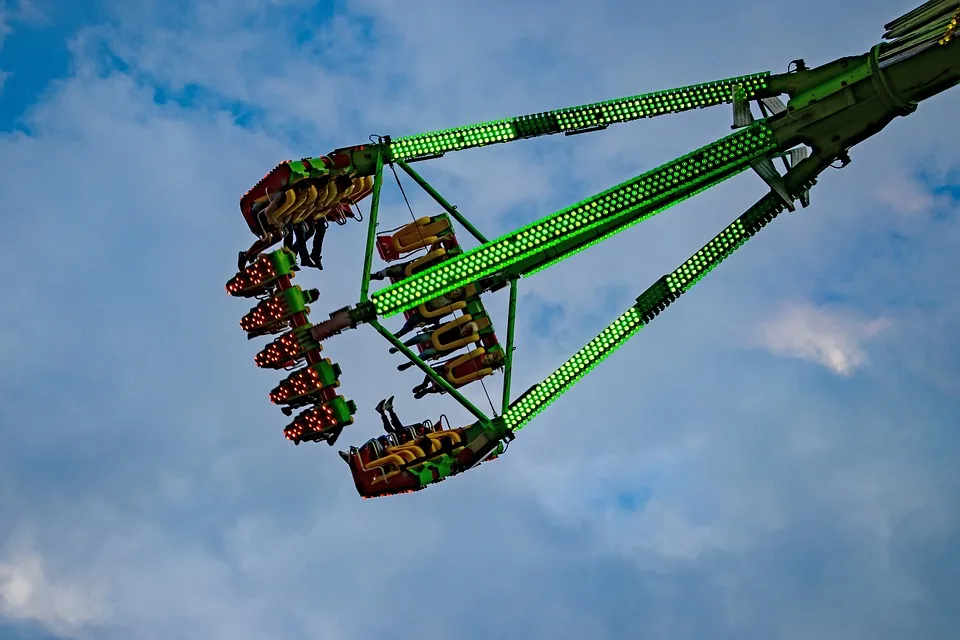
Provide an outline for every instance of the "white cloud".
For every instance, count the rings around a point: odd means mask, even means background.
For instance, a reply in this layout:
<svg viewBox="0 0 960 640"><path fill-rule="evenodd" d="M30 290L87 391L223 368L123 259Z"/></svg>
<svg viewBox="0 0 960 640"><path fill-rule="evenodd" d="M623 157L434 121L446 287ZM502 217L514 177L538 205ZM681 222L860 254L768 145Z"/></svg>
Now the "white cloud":
<svg viewBox="0 0 960 640"><path fill-rule="evenodd" d="M898 213L910 216L915 216L928 213L937 208L945 205L949 202L949 198L935 195L930 189L915 178L905 174L887 175L884 179L879 180L875 196L878 201Z"/></svg>
<svg viewBox="0 0 960 640"><path fill-rule="evenodd" d="M784 308L774 317L755 329L751 341L775 355L801 359L819 364L842 376L848 377L869 361L865 344L880 335L890 327L890 321L884 318L864 319L853 313L826 308L794 304Z"/></svg>
<svg viewBox="0 0 960 640"><path fill-rule="evenodd" d="M26 549L4 555L0 560L0 615L11 619L34 622L58 634L72 634L103 620L107 613L104 603L89 589L88 585L52 575L43 557L37 553Z"/></svg>

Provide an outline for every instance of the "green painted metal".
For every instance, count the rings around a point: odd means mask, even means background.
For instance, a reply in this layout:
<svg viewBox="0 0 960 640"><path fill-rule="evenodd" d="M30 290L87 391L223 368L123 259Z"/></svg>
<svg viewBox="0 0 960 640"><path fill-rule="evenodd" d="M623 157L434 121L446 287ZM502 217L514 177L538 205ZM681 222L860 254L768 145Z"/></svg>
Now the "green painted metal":
<svg viewBox="0 0 960 640"><path fill-rule="evenodd" d="M627 341L682 294L691 288L713 269L782 212L787 206L776 193L769 193L739 217L675 270L661 278L638 297L636 303L544 380L530 389L505 411L502 418L508 428L516 431L528 423ZM817 175L830 165L832 159L808 158L791 170L783 180L791 195L812 187Z"/></svg>
<svg viewBox="0 0 960 640"><path fill-rule="evenodd" d="M488 242L485 236L464 216L452 205L409 165L401 160L397 160L396 164L403 170L451 216L473 235L475 239L484 244Z"/></svg>
<svg viewBox="0 0 960 640"><path fill-rule="evenodd" d="M348 315L354 323L368 322L433 381L478 419L465 429L469 448L481 457L490 451L502 452L506 441L746 242L799 197L803 206L819 174L837 161L849 162L848 151L898 117L912 113L920 102L960 83L960 0L933 0L886 25L885 41L860 56L840 58L811 70L801 63L794 72L778 75L760 74L412 136L344 149L352 159L351 175L375 175L360 302ZM585 132L628 121L743 100L790 96L786 109L703 148L490 242L406 163L454 151L543 135ZM785 177L759 174L775 188L681 265L649 286L630 308L544 380L510 403L518 280L572 256L748 168L757 159L787 154L800 144L812 150L810 156L793 166L804 154L792 154ZM501 416L490 420L432 368L379 324L377 315L388 317L470 282L485 292L511 284ZM369 295L370 276L384 163L395 162L484 245ZM292 274L293 254L283 249L263 258L227 283L228 294L247 297L270 291L279 277ZM274 368L317 347L310 325L290 331L263 349L255 358L258 366ZM460 470L449 455L410 468L423 486ZM289 162L292 180L322 177L313 162ZM336 420L351 421L357 406L338 397L331 404ZM323 385L335 380L340 368L326 362L312 365ZM291 309L299 309L306 303L297 288L275 298Z"/></svg>
<svg viewBox="0 0 960 640"><path fill-rule="evenodd" d="M815 155L804 160L784 176L784 186L792 197L813 186L817 175L836 160L843 158L848 148L874 134L895 118L912 112L917 102L960 84L960 45L943 37L938 48L931 46L884 68L880 63L880 46L863 56L843 59L805 73L805 78L794 78L793 96L786 113L770 119L770 126L786 148L803 141L814 146ZM639 297L634 305L542 382L536 385L510 406L501 419L515 432L530 421L679 297L785 210L786 205L776 193L769 193L675 270L660 279ZM804 87L804 80L816 79ZM925 32L921 36L930 40L930 34Z"/></svg>
<svg viewBox="0 0 960 640"><path fill-rule="evenodd" d="M562 244L552 252L553 256L536 256L526 261L510 267L496 281L511 277L515 273L523 277L530 277L546 269L602 242L706 190L745 171L749 167L745 165L737 167L729 172L719 174L710 181L698 189L681 194L673 200L639 217L629 219L625 222L605 225L583 238L579 238Z"/></svg>
<svg viewBox="0 0 960 640"><path fill-rule="evenodd" d="M518 284L517 279L513 279L510 284L507 334L506 345L504 349L504 377L502 391L502 406L501 413L505 413L509 408L512 376L513 353L515 349L515 326Z"/></svg>
<svg viewBox="0 0 960 640"><path fill-rule="evenodd" d="M367 234L360 297L362 303L368 300L372 266L373 253L375 245L380 200L383 177L383 154L378 150L376 155L373 192L372 190Z"/></svg>
<svg viewBox="0 0 960 640"><path fill-rule="evenodd" d="M856 59L856 63L849 66L836 75L828 78L794 97L786 104L789 110L801 109L821 100L853 84L869 77L871 73L870 66L866 56Z"/></svg>
<svg viewBox="0 0 960 640"><path fill-rule="evenodd" d="M418 477L421 487L444 479L452 474L457 465L456 460L448 454L442 454L408 470Z"/></svg>
<svg viewBox="0 0 960 640"><path fill-rule="evenodd" d="M388 160L413 160L434 157L448 152L552 134L582 132L639 119L709 107L731 102L733 91L742 86L749 99L765 89L770 72L763 72L715 81L584 105L396 138L389 143Z"/></svg>
<svg viewBox="0 0 960 640"><path fill-rule="evenodd" d="M777 149L777 143L767 125L761 121L675 160L477 248L378 291L371 298L379 315L389 317L458 287L473 282L522 262L524 266L509 273L515 277L539 265L530 261L550 262L570 244L601 236L612 228L651 214L685 195L748 166L750 161Z"/></svg>
<svg viewBox="0 0 960 640"><path fill-rule="evenodd" d="M456 389L443 377L439 375L413 351L375 320L369 323L385 338L425 374L479 420L485 423L490 419Z"/></svg>

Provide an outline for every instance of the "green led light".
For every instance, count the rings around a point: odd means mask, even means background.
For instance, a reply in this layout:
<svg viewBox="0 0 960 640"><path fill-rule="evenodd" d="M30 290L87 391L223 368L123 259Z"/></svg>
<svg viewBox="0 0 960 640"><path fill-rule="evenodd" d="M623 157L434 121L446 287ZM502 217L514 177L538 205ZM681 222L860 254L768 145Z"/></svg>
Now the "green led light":
<svg viewBox="0 0 960 640"><path fill-rule="evenodd" d="M390 152L393 158L403 160L423 156L439 154L450 151L508 141L517 138L517 132L511 120L495 121L440 131L414 135L398 138L391 143Z"/></svg>
<svg viewBox="0 0 960 640"><path fill-rule="evenodd" d="M633 336L655 315L667 307L784 210L784 206L777 196L771 195L762 200L732 223L672 273L662 278L639 297L638 302L544 380L512 404L502 417L508 429L518 430L528 423L607 357Z"/></svg>
<svg viewBox="0 0 960 640"><path fill-rule="evenodd" d="M574 131L694 109L709 107L731 102L734 90L741 90L749 100L766 86L770 73L764 72L700 84L541 113L396 138L390 143L389 154L395 160L408 160L442 154L448 152L542 135Z"/></svg>
<svg viewBox="0 0 960 640"><path fill-rule="evenodd" d="M677 204L695 196L736 174L731 172L720 180L712 182L707 185L669 203L653 211L614 229L584 244L564 252L555 258L524 274L523 277L528 277L546 269L602 242ZM747 167L743 167L737 173L743 171Z"/></svg>
<svg viewBox="0 0 960 640"><path fill-rule="evenodd" d="M649 321L651 314L659 313L692 287L754 235L771 220L780 214L785 208L778 196L771 195L761 201L747 212L735 220L690 258L639 297L635 309Z"/></svg>
<svg viewBox="0 0 960 640"><path fill-rule="evenodd" d="M621 346L643 327L639 312L632 307L570 358L553 373L513 404L503 416L506 426L511 429L518 430L528 423L580 379L586 375L603 360Z"/></svg>
<svg viewBox="0 0 960 640"><path fill-rule="evenodd" d="M685 292L724 259L743 244L750 237L739 217L710 242L673 272L667 276L667 284L671 293L676 292Z"/></svg>
<svg viewBox="0 0 960 640"><path fill-rule="evenodd" d="M700 189L714 181L716 177L732 172L775 148L776 143L768 126L761 121L698 150L495 240L374 293L371 298L379 316L389 317L454 289L482 278L564 243L589 238L591 230L621 221L625 224L634 216L650 215L658 209L662 210L688 190Z"/></svg>
<svg viewBox="0 0 960 640"><path fill-rule="evenodd" d="M560 128L564 131L601 126L698 108L704 108L731 102L733 92L739 88L749 97L753 97L760 89L765 88L769 72L733 78L675 89L640 95L555 111Z"/></svg>

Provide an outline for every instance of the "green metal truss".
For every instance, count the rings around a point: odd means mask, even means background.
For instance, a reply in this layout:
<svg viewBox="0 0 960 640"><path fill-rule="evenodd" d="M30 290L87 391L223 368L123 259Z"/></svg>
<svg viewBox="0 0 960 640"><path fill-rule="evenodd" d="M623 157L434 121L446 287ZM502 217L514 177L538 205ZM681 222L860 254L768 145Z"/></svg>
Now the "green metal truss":
<svg viewBox="0 0 960 640"><path fill-rule="evenodd" d="M886 26L886 40L860 56L841 58L809 70L800 60L793 71L777 75L765 72L587 105L380 141L377 145L353 148L353 165L359 174L375 176L359 304L341 311L334 326L317 325L312 331L318 340L367 322L478 419L467 431L490 445L484 451L497 453L503 450L502 442L529 422L783 211L809 205L809 193L823 170L849 163L848 149L879 132L896 117L911 114L919 103L960 83L960 38L953 37L960 15L960 0L934 0ZM690 153L491 241L408 164L456 151L557 133L582 133L620 123L722 104L732 105L735 132ZM511 402L511 390L518 280L541 271L748 169L753 169L769 187L769 192L675 270L656 281L627 310L550 375ZM487 416L381 325L378 317L388 318L469 283L482 292L510 288L501 416ZM369 288L384 165L397 165L480 243L478 247L370 294ZM755 120L749 102L758 102L763 117ZM781 159L787 169L781 176L772 163Z"/></svg>

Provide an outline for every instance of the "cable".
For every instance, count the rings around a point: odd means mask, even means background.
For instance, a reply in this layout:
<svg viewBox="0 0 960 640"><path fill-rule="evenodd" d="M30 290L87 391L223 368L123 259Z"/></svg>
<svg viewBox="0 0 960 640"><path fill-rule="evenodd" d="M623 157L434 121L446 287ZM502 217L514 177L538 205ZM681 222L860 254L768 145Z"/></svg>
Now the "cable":
<svg viewBox="0 0 960 640"><path fill-rule="evenodd" d="M410 214L412 220L417 230L422 245L425 245L425 239L422 233L420 226L416 224L416 218L393 163L391 163L390 167L397 183L402 196ZM481 384L481 386L487 399L494 417L497 417L497 411L484 382L481 376L478 380ZM480 368L475 359L471 359L475 372L479 375ZM462 314L456 315L460 312L455 312L455 318L462 317Z"/></svg>

